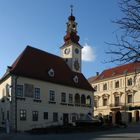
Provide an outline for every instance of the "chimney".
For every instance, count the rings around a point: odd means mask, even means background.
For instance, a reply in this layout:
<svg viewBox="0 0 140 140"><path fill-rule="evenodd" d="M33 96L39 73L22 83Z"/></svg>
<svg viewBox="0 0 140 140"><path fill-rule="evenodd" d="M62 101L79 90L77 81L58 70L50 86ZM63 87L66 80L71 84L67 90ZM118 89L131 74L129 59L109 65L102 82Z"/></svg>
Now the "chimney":
<svg viewBox="0 0 140 140"><path fill-rule="evenodd" d="M99 74L99 72L96 72L96 76L100 75Z"/></svg>

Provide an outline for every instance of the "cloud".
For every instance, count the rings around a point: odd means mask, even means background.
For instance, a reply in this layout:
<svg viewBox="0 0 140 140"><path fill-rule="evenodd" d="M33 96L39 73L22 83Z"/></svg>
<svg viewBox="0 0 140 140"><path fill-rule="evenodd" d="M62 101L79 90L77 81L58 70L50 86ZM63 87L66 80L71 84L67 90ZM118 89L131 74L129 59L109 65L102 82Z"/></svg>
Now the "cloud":
<svg viewBox="0 0 140 140"><path fill-rule="evenodd" d="M95 56L94 52L93 47L92 47L86 43L85 44L83 47L82 52L82 60L85 61L94 61L96 56Z"/></svg>

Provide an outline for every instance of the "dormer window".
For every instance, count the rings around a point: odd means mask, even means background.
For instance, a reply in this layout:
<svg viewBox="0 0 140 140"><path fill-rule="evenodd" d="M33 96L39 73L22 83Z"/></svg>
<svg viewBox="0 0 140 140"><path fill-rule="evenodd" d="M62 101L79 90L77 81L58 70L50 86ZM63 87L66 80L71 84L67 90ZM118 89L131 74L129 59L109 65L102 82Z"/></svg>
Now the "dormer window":
<svg viewBox="0 0 140 140"><path fill-rule="evenodd" d="M78 76L76 75L73 79L74 82L77 83L78 83Z"/></svg>
<svg viewBox="0 0 140 140"><path fill-rule="evenodd" d="M116 72L114 72L113 71L112 76L116 75Z"/></svg>
<svg viewBox="0 0 140 140"><path fill-rule="evenodd" d="M48 72L48 73L50 77L54 77L54 70L52 69L51 68Z"/></svg>

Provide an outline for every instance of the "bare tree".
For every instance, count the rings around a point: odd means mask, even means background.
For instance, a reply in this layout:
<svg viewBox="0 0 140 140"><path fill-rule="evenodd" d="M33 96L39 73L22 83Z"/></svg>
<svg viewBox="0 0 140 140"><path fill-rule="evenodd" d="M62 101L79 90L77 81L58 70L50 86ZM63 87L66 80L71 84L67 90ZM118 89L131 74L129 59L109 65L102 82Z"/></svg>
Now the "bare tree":
<svg viewBox="0 0 140 140"><path fill-rule="evenodd" d="M139 61L140 59L140 0L120 0L119 5L121 10L124 15L122 18L118 19L112 23L116 23L118 25L122 35L120 36L116 36L116 43L106 43L112 46L111 47L106 53L109 54L111 54L112 57L110 61L108 62L116 62L123 63Z"/></svg>

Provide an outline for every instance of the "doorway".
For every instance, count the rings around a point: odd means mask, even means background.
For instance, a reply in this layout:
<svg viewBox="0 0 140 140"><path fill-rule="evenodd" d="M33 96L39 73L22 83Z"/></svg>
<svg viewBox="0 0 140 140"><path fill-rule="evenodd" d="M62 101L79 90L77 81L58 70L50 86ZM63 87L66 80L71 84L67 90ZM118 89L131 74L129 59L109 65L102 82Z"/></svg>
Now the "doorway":
<svg viewBox="0 0 140 140"><path fill-rule="evenodd" d="M68 125L69 121L69 114L67 113L63 113L63 125Z"/></svg>
<svg viewBox="0 0 140 140"><path fill-rule="evenodd" d="M140 121L139 120L139 111L135 111L135 114L136 122Z"/></svg>
<svg viewBox="0 0 140 140"><path fill-rule="evenodd" d="M128 115L128 121L131 122L132 122L132 113L129 112Z"/></svg>
<svg viewBox="0 0 140 140"><path fill-rule="evenodd" d="M122 116L120 111L117 111L115 115L115 122L116 124L120 124L120 123L122 120Z"/></svg>

